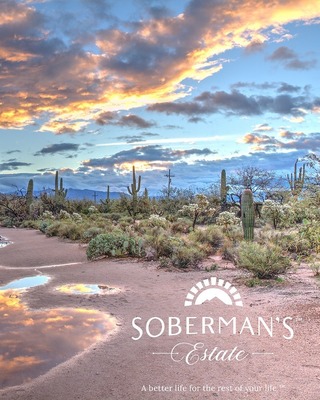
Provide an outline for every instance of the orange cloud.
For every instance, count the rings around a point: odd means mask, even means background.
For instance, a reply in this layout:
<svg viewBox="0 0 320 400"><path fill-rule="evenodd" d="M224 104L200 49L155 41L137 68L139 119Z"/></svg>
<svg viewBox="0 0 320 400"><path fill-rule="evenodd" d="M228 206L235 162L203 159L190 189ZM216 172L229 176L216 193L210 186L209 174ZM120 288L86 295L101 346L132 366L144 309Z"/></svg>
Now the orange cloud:
<svg viewBox="0 0 320 400"><path fill-rule="evenodd" d="M174 17L138 22L136 30L128 32L115 29L91 33L92 43L98 49L94 52L72 45L68 47L59 38L53 37L45 29L44 16L26 4L5 0L9 6L6 12L0 12L0 28L6 27L9 33L0 37L1 57L7 62L0 78L0 85L5 91L1 106L0 128L21 128L36 122L42 117L46 121L41 125L40 131L51 131L58 134L79 132L104 111L126 110L156 103L173 101L188 95L190 90L183 82L187 78L200 81L221 70L224 60L219 58L225 51L237 47L247 47L251 44L275 40L274 35L284 36L282 26L294 21L311 21L320 16L320 2L316 0L275 0L271 2L267 0L237 0L230 2L208 3L200 8L191 2L184 13ZM20 92L27 94L24 98L19 97Z"/></svg>

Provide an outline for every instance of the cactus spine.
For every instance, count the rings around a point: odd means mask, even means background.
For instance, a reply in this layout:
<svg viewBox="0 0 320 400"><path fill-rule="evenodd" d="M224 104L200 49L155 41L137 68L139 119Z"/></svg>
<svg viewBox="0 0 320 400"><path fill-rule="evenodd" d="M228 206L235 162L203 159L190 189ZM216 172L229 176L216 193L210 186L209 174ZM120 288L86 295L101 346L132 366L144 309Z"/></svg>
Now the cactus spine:
<svg viewBox="0 0 320 400"><path fill-rule="evenodd" d="M128 192L132 197L132 215L134 218L137 212L138 200L138 192L140 191L141 185L141 176L138 177L138 184L137 182L135 170L135 168L133 165L132 170L133 181L131 185L127 187Z"/></svg>
<svg viewBox="0 0 320 400"><path fill-rule="evenodd" d="M33 190L34 186L33 181L31 178L28 183L27 191L26 196L26 202L29 208L33 201Z"/></svg>
<svg viewBox="0 0 320 400"><path fill-rule="evenodd" d="M294 165L294 172L289 175L288 173L287 175L287 179L290 186L291 192L293 196L299 196L303 188L305 179L305 164L301 165L303 166L299 168L299 172L298 174L297 169L298 159L297 159Z"/></svg>
<svg viewBox="0 0 320 400"><path fill-rule="evenodd" d="M224 168L221 172L220 188L220 192L221 208L223 212L226 208L227 202L227 191L226 176L226 172Z"/></svg>
<svg viewBox="0 0 320 400"><path fill-rule="evenodd" d="M255 214L253 197L252 192L250 189L245 189L242 194L241 199L241 217L244 235L244 239L248 241L253 241L254 237L254 222Z"/></svg>

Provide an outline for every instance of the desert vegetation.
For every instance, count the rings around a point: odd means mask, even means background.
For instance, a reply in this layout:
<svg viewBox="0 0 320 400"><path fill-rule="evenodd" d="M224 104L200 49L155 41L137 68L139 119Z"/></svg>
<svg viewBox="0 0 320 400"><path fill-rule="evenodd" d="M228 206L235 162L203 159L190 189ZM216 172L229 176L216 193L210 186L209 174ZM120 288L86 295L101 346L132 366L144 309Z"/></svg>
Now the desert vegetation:
<svg viewBox="0 0 320 400"><path fill-rule="evenodd" d="M110 199L110 186L106 186L106 199L97 203L87 200L68 200L63 180L57 171L54 180L54 190L45 191L35 198L33 192L34 182L30 180L25 191L17 191L11 194L0 194L0 222L2 226L38 229L48 236L55 236L87 244L87 258L91 260L107 257L134 257L157 262L159 267L183 269L198 268L214 254L231 261L236 267L247 271L252 279L272 279L284 274L289 268L302 262L307 263L317 276L320 272L320 205L319 172L320 161L317 156L312 155L302 162L297 161L283 183L273 171L267 171L254 167L244 167L233 173L222 170L217 184L205 190L184 190L172 186L169 172L169 186L163 190L160 196L150 197L147 189L142 190L143 177L133 167L131 180L128 184L127 193L117 199Z"/></svg>

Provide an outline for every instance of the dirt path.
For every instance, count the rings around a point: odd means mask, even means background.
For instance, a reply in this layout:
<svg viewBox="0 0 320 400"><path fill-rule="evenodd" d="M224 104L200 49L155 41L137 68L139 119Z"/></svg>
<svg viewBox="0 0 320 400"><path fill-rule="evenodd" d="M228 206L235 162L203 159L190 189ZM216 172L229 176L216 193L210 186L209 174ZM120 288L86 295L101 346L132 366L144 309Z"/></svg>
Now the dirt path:
<svg viewBox="0 0 320 400"><path fill-rule="evenodd" d="M311 272L305 268L289 274L286 283L270 288L247 288L241 282L242 273L223 263L217 271L211 272L197 271L188 273L168 272L158 270L149 264L128 260L114 261L106 260L90 263L86 261L84 249L75 244L63 242L55 238L49 239L34 231L0 229L0 235L10 239L14 243L0 250L0 279L3 285L15 278L35 275L41 266L52 278L47 285L30 289L24 297L30 308L75 307L94 309L111 313L117 317L119 331L29 383L0 391L0 399L21 400L73 400L208 399L235 400L251 399L300 400L316 400L320 398L320 298L319 287ZM218 299L195 306L185 307L184 302L189 291L197 282L206 280L213 276L230 282L238 289L244 307L235 306L237 300L230 292L230 288L224 290L233 301L233 305L228 306ZM69 295L56 292L53 288L64 283L97 283L121 288L121 293L107 296L95 295L91 296ZM212 358L220 351L230 351L224 357L234 358L237 353L238 360L220 361L197 358L208 347L207 355L213 351L218 346ZM154 318L150 323L150 334L158 335L162 322L165 326L164 333L158 337L149 337L145 333L147 320ZM139 340L132 340L140 335L140 330L132 327L132 320L137 317L136 325L142 327L144 334ZM168 331L171 316L173 326L180 319L181 334L177 326ZM186 357L196 343L201 343L198 350ZM205 287L190 296L193 303ZM211 281L206 281L211 289L221 289ZM202 334L202 321L206 325ZM189 333L185 327L189 323ZM271 337L271 319L273 324Z"/></svg>

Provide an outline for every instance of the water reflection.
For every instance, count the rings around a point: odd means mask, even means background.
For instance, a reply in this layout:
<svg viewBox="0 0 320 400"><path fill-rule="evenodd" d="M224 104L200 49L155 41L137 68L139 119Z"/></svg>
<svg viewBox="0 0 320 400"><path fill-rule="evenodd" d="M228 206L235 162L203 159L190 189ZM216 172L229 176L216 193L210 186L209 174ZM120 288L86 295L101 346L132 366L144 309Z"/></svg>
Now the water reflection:
<svg viewBox="0 0 320 400"><path fill-rule="evenodd" d="M57 291L68 294L115 294L120 292L119 288L110 287L106 285L90 284L84 284L81 283L77 284L67 284L56 288Z"/></svg>
<svg viewBox="0 0 320 400"><path fill-rule="evenodd" d="M0 293L0 368L1 372L0 379L1 388L24 383L46 372L58 364L70 358L74 355L102 338L107 333L115 327L116 319L107 314L95 310L62 308L42 310L31 310L22 302L17 291L7 290Z"/></svg>
<svg viewBox="0 0 320 400"><path fill-rule="evenodd" d="M0 291L11 289L26 289L37 286L45 284L49 281L50 277L49 276L41 275L37 275L35 276L22 278L11 282L4 286L0 286Z"/></svg>

